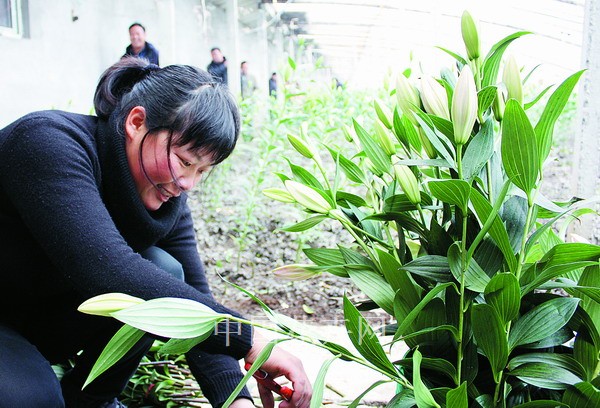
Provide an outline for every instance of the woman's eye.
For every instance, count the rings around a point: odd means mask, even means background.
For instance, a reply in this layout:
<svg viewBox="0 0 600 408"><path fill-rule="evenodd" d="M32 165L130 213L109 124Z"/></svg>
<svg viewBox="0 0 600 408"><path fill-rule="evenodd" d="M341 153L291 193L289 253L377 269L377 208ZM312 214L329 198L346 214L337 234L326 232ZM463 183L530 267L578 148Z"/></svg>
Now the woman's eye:
<svg viewBox="0 0 600 408"><path fill-rule="evenodd" d="M184 167L189 167L193 164L192 163L188 161L182 160L182 163Z"/></svg>

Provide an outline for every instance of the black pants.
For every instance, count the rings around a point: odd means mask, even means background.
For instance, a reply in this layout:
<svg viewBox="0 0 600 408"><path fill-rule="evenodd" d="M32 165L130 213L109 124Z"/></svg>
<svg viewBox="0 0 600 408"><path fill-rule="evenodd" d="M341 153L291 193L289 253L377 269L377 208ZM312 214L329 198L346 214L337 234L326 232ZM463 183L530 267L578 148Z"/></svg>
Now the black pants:
<svg viewBox="0 0 600 408"><path fill-rule="evenodd" d="M0 323L0 408L92 408L101 406L117 397L124 389L129 379L135 372L140 361L153 343L151 336L145 336L116 364L91 383L82 392L81 388L95 362L109 340L121 326L120 322L109 318L85 315L70 308L61 312L59 307L49 311L40 311L40 318L31 329L18 330ZM141 255L163 269L183 280L183 271L180 264L164 251L154 247ZM50 361L63 361L67 358L73 358L75 366L67 372L60 383L51 366ZM58 313L62 316L59 320L51 317Z"/></svg>

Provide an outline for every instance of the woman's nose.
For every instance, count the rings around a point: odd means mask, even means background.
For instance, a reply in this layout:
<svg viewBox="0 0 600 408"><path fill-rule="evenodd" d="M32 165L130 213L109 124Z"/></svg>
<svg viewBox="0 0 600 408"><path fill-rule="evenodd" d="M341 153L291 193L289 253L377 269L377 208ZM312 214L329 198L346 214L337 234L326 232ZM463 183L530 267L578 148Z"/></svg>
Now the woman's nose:
<svg viewBox="0 0 600 408"><path fill-rule="evenodd" d="M182 190L187 191L191 190L198 183L201 178L201 175L196 173L197 174L191 175L191 174L183 176L178 180L179 182L179 186L180 186Z"/></svg>

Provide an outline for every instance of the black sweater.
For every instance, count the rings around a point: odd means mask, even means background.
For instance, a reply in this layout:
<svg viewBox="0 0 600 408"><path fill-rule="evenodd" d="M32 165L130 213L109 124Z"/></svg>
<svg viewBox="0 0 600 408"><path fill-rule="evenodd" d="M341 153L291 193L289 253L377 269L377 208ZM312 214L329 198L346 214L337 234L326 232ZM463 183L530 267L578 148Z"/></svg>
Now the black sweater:
<svg viewBox="0 0 600 408"><path fill-rule="evenodd" d="M197 251L191 215L184 196L173 198L153 212L147 211L140 199L128 166L123 137L117 134L113 125L95 117L56 111L46 111L29 114L0 131L0 277L3 289L0 298L0 322L11 323L12 319L27 319L28 314L53 305L53 299L70 302L69 307L75 308L84 300L103 293L120 292L146 299L162 297L176 297L196 300L219 312L236 314L215 301L210 293L201 261ZM251 346L251 328L244 325L240 335L236 332L211 336L198 347L207 373L196 377L213 405L220 405L242 377L237 359L243 358ZM178 280L141 257L138 252L153 245L163 248L183 265L186 283Z"/></svg>

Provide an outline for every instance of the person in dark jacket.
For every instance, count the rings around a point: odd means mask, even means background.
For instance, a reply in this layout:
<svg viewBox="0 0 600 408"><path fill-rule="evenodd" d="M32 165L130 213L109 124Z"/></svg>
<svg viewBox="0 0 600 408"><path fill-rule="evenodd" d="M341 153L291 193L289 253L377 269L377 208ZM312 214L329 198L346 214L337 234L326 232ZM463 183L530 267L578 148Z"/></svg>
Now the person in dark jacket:
<svg viewBox="0 0 600 408"><path fill-rule="evenodd" d="M175 65L162 68L131 56L121 60L103 73L93 99L97 117L57 111L31 112L0 131L0 252L2 291L0 298L0 407L123 407L117 399L154 339L146 334L120 361L82 390L83 384L97 358L120 325L116 319L78 313L77 307L88 298L105 293L119 292L145 299L172 297L196 300L221 313L238 314L217 303L211 294L197 248L190 210L186 203L186 194L211 168L227 158L237 142L241 120L232 94L205 72L189 66ZM190 367L212 405L219 408L242 378L238 359L254 362L266 342L246 324L234 330L215 330L213 334L186 354ZM295 391L290 401L280 403L282 408L308 408L312 389L299 359L277 347L261 368L275 376L284 376L292 381ZM59 382L50 364L73 359L75 365ZM240 408L254 407L247 390L243 390L232 406ZM259 385L264 407L273 407L273 395Z"/></svg>
<svg viewBox="0 0 600 408"><path fill-rule="evenodd" d="M159 54L157 49L150 43L146 41L146 31L144 26L136 21L129 28L129 32L131 44L127 46L126 51L123 57L128 56L132 56L145 59L154 64L159 66Z"/></svg>
<svg viewBox="0 0 600 408"><path fill-rule="evenodd" d="M212 59L211 63L207 67L207 71L214 77L223 84L228 85L228 77L227 60L218 47L211 48L211 55Z"/></svg>

